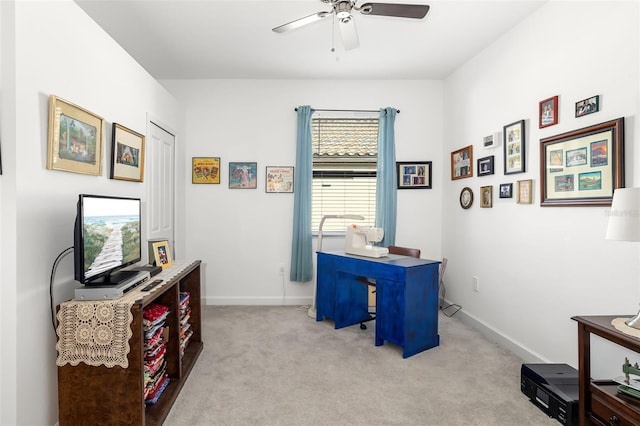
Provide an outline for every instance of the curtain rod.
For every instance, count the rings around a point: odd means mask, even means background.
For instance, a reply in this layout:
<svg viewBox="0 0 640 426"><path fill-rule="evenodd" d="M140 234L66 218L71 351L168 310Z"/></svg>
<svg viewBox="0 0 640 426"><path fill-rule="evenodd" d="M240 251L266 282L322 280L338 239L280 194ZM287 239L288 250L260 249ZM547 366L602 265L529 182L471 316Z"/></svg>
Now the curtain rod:
<svg viewBox="0 0 640 426"><path fill-rule="evenodd" d="M313 109L314 111L335 112L379 112L379 110L355 110L335 109ZM294 108L294 111L298 111L298 107ZM400 113L400 109L395 111L399 114Z"/></svg>

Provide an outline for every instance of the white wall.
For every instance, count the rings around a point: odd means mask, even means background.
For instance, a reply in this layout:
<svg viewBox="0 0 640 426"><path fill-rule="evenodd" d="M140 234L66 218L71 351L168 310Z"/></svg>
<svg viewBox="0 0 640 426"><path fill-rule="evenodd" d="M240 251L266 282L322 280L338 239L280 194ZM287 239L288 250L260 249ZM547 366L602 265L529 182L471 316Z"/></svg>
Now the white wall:
<svg viewBox="0 0 640 426"><path fill-rule="evenodd" d="M14 207L16 194L15 187L15 134L15 72L13 65L15 61L14 6L13 2L0 2L0 141L2 153L3 174L0 178L0 339L0 410L0 424L15 424L17 400L16 396L17 376L16 368L17 354L15 349L17 340L16 303L16 213Z"/></svg>
<svg viewBox="0 0 640 426"><path fill-rule="evenodd" d="M107 156L110 152L112 123L117 122L142 133L146 132L148 113L182 133L184 121L176 100L150 76L72 1L8 2L15 6L15 33L7 32L14 45L5 47L5 27L2 28L2 80L4 89L5 70L15 74L15 99L3 100L2 152L8 174L2 176L2 255L2 370L3 424L50 425L57 421L57 381L55 339L49 308L49 277L55 257L73 243L73 227L77 197L80 192L141 197L145 207L147 184L109 180ZM90 176L46 169L49 94L54 94L104 117L105 129L102 176ZM55 290L56 304L72 296L72 256L66 256L57 270ZM7 112L16 114L14 123L6 119ZM15 58L5 54L15 49ZM15 138L4 139L5 132ZM181 175L179 185L184 185ZM11 61L5 64L7 55Z"/></svg>
<svg viewBox="0 0 640 426"><path fill-rule="evenodd" d="M445 144L442 162L448 162L449 152L473 143L475 157L496 154L497 168L494 176L453 181L444 177L443 255L450 259L446 278L448 299L463 306L465 315L499 339L507 339L525 359L569 363L577 368L577 326L570 316L596 314L620 315L637 312L640 296L639 244L604 241L609 207L540 207L539 139L624 116L626 129L626 186L640 186L640 150L635 148L640 140L637 129L639 81L638 2L549 2L527 19L445 80ZM526 173L506 176L502 173L503 150L481 151L482 137L520 119L526 119ZM514 199L500 199L495 195L500 183L516 182L523 179L534 179L534 205L517 205ZM469 186L478 194L480 186L494 185L493 209L480 209L477 202L467 212L458 206L458 196L462 187ZM538 129L538 102L559 94L559 124L542 129ZM581 118L574 118L574 103L594 95L601 95L601 111ZM620 358L596 367L614 371L609 374L619 374ZM480 278L480 292L472 292L472 275Z"/></svg>
<svg viewBox="0 0 640 426"><path fill-rule="evenodd" d="M220 185L186 185L185 192L187 211L187 257L201 258L207 265L205 299L208 304L291 304L311 303L313 285L289 282L293 209L293 194L266 194L264 187L265 166L295 166L296 122L295 106L307 104L319 109L378 109L389 105L401 110L396 119L396 157L398 161L434 160L433 189L400 191L398 195L398 212L397 243L420 248L425 258L440 259L440 235L442 183L442 165L438 160L442 155L442 83L430 81L356 81L199 80L195 81L165 81L161 82L186 106L187 160L190 165L191 157L205 156L220 157L222 166ZM258 188L254 190L229 190L228 185L228 165L229 161L258 162ZM286 267L284 281L279 273L279 265ZM190 167L187 166L185 179L190 180ZM326 248L330 247L331 239L325 239Z"/></svg>

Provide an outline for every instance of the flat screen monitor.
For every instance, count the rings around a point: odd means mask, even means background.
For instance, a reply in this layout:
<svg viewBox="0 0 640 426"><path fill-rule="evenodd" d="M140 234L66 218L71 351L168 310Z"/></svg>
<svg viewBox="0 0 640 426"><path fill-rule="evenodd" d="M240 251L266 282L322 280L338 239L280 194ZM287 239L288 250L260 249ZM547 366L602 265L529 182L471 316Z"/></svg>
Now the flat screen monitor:
<svg viewBox="0 0 640 426"><path fill-rule="evenodd" d="M121 270L127 266L137 263L141 260L141 202L139 198L134 198L80 194L77 206L77 213L74 232L74 275L76 280L85 285L117 285L136 275L137 271Z"/></svg>

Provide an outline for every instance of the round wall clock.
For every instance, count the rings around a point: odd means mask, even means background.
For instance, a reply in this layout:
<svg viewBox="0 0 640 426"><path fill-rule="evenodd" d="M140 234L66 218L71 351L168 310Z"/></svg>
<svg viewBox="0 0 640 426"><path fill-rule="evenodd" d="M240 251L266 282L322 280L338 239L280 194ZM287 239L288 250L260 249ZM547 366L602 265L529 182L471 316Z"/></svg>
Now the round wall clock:
<svg viewBox="0 0 640 426"><path fill-rule="evenodd" d="M460 204L463 209L467 209L472 205L473 201L473 194L472 190L468 187L466 187L462 189L460 196Z"/></svg>

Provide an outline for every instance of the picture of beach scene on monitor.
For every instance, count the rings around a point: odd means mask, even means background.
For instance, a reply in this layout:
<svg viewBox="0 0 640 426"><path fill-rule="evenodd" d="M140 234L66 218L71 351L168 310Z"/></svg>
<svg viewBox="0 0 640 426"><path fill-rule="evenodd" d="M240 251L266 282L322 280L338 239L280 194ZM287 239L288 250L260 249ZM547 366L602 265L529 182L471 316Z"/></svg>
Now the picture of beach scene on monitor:
<svg viewBox="0 0 640 426"><path fill-rule="evenodd" d="M85 198L83 208L83 235L85 280L97 275L139 260L141 256L140 235L140 201L133 199Z"/></svg>

